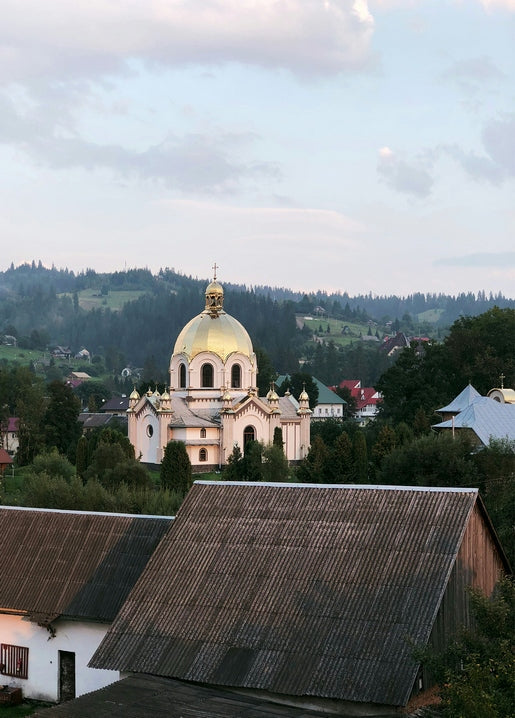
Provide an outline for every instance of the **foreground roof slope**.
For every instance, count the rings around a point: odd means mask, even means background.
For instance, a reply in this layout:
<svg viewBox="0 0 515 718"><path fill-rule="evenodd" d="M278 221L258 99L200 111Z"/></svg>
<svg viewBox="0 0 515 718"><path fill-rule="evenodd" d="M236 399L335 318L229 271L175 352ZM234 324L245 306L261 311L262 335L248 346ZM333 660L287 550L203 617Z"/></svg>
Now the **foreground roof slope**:
<svg viewBox="0 0 515 718"><path fill-rule="evenodd" d="M84 695L72 701L67 701L55 706L38 711L33 715L42 718L93 718L174 718L324 718L328 718L326 713L290 706L283 706L254 697L240 695L219 689L185 683L172 679L138 674L129 676L102 689Z"/></svg>
<svg viewBox="0 0 515 718"><path fill-rule="evenodd" d="M0 607L5 610L24 613L43 624L48 623L60 616L76 619L112 621L171 522L172 518L8 507L0 507L0 530L2 554L2 565L0 587Z"/></svg>
<svg viewBox="0 0 515 718"><path fill-rule="evenodd" d="M427 641L470 514L478 497L475 489L426 489L403 487L328 486L289 484L241 484L226 482L195 482L171 527L90 663L94 667L153 674L221 686L261 689L281 694L402 705L408 700L417 669L406 637L418 642Z"/></svg>

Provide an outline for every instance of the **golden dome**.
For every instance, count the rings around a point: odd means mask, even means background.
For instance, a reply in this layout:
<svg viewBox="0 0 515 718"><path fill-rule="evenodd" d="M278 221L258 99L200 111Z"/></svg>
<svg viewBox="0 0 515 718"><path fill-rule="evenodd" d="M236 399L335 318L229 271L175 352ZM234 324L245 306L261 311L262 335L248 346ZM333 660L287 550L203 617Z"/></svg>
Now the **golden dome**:
<svg viewBox="0 0 515 718"><path fill-rule="evenodd" d="M206 307L204 311L192 319L181 331L176 341L173 354L185 354L191 360L198 354L202 352L211 352L217 354L224 362L230 354L236 352L241 353L245 356L251 358L254 354L251 340L245 328L233 317L223 310L223 289L218 282L212 281L206 289Z"/></svg>

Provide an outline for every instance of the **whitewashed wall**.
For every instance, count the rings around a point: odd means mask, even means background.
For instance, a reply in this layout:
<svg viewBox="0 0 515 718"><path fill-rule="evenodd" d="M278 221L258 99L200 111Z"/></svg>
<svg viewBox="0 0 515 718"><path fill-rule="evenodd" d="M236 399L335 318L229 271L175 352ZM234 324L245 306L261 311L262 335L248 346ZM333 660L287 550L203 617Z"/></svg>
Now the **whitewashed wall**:
<svg viewBox="0 0 515 718"><path fill-rule="evenodd" d="M107 631L109 624L77 622L73 621L58 620L52 625L57 629L54 639L47 630L20 616L4 615L0 613L0 642L29 648L28 680L1 675L0 684L22 687L24 697L48 701L57 701L59 697L59 651L75 652L76 686L77 697L83 694L103 687L119 679L119 673L115 671L107 671L87 668L87 664Z"/></svg>

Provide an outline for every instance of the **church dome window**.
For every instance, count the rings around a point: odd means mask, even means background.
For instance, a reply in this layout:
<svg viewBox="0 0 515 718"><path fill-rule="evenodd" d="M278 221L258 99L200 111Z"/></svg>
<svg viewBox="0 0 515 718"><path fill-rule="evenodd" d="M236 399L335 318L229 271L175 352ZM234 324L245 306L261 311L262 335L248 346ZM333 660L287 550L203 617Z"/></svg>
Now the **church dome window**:
<svg viewBox="0 0 515 718"><path fill-rule="evenodd" d="M209 363L204 363L201 368L201 384L202 388L214 388L214 372L213 365Z"/></svg>
<svg viewBox="0 0 515 718"><path fill-rule="evenodd" d="M231 388L241 388L241 366L238 364L234 364L231 369Z"/></svg>
<svg viewBox="0 0 515 718"><path fill-rule="evenodd" d="M182 388L186 388L186 367L184 363L181 363L179 367L179 387Z"/></svg>

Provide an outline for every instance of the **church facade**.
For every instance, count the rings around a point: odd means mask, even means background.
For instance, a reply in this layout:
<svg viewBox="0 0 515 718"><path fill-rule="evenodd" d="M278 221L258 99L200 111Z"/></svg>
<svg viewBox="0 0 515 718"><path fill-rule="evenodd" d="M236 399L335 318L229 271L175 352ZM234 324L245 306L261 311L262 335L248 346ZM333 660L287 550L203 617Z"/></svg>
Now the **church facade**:
<svg viewBox="0 0 515 718"><path fill-rule="evenodd" d="M161 463L167 443L176 440L184 442L194 471L205 472L224 468L236 444L243 451L247 441L256 440L266 445L272 443L276 428L281 429L284 452L290 464L302 460L309 450L311 413L308 394L304 390L296 400L291 394L280 398L272 387L265 398L258 396L257 387L258 366L250 337L242 324L224 310L224 292L216 278L206 288L204 310L185 325L177 338L169 367L169 389L163 393L149 391L141 397L135 390L130 396L128 412L128 434L137 456L144 463L157 466Z"/></svg>

